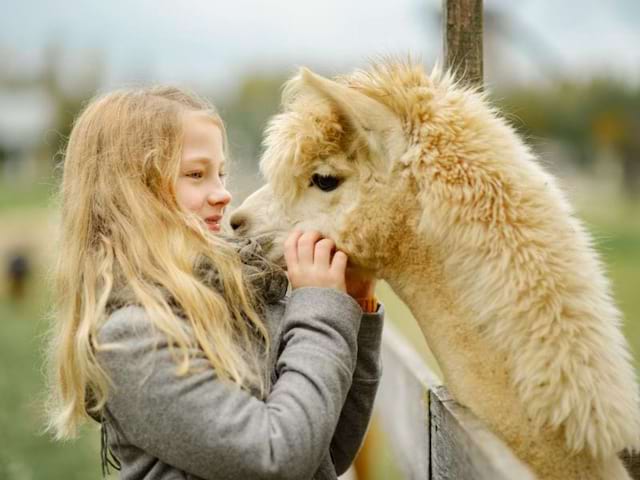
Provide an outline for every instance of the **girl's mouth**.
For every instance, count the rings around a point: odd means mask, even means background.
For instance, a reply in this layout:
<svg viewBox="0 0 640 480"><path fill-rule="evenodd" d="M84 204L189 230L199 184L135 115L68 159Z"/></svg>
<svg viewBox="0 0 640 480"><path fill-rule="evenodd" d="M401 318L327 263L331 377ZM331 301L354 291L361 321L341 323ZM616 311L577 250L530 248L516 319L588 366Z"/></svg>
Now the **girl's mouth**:
<svg viewBox="0 0 640 480"><path fill-rule="evenodd" d="M221 216L212 216L204 219L208 229L211 231L219 232L220 230L220 224Z"/></svg>
<svg viewBox="0 0 640 480"><path fill-rule="evenodd" d="M206 224L207 224L207 228L211 231L216 231L216 232L220 231L220 225L216 222L211 222L207 221Z"/></svg>

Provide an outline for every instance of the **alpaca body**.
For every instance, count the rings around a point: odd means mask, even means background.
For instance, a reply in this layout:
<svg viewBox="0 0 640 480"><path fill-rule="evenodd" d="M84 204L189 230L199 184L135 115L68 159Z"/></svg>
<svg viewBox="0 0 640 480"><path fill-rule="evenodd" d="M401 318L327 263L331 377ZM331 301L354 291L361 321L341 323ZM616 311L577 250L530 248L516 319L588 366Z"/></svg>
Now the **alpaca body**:
<svg viewBox="0 0 640 480"><path fill-rule="evenodd" d="M418 65L384 64L333 82L306 71L285 87L283 112L272 120L265 141L266 149L261 165L269 184L248 198L234 215L236 225L244 234L283 234L292 227L318 230L336 240L354 267L369 270L385 280L411 309L441 367L451 394L493 429L543 479L629 479L616 455L624 448L637 448L640 443L640 417L637 385L618 312L611 298L610 288L589 237L552 179L516 134L479 93L459 88L451 78L436 71L429 76Z"/></svg>

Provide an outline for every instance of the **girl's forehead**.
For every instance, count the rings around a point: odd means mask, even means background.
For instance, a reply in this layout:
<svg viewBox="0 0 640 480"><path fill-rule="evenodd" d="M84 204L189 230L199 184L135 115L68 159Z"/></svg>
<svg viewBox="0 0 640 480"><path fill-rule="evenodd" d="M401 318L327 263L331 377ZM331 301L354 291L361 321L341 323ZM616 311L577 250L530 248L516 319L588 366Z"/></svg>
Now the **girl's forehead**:
<svg viewBox="0 0 640 480"><path fill-rule="evenodd" d="M206 111L194 111L190 110L183 113L182 118L184 127L199 128L213 127L221 131L221 122L218 117Z"/></svg>
<svg viewBox="0 0 640 480"><path fill-rule="evenodd" d="M224 127L220 118L206 111L189 111L184 113L182 118L183 142L183 148L187 148L190 145L206 145L215 142L216 146L220 145L224 152L226 149L226 136Z"/></svg>
<svg viewBox="0 0 640 480"><path fill-rule="evenodd" d="M185 116L183 138L181 163L207 162L224 163L224 144L223 135L220 127L207 116L199 115L194 115L190 116Z"/></svg>
<svg viewBox="0 0 640 480"><path fill-rule="evenodd" d="M209 116L202 113L196 112L190 114L186 114L183 119L183 126L185 142L201 142L211 140L211 137L215 137L215 139L221 141L222 139L222 131L219 122Z"/></svg>

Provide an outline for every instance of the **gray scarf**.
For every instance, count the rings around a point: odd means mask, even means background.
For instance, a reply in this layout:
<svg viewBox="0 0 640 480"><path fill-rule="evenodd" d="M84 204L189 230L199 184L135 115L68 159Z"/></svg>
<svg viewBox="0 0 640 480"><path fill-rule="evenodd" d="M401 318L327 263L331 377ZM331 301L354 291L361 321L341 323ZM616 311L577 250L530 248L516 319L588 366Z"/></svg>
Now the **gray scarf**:
<svg viewBox="0 0 640 480"><path fill-rule="evenodd" d="M259 303L255 307L260 310L264 305L276 303L285 296L288 285L288 279L285 272L281 267L267 259L264 255L264 250L271 247L272 237L264 236L253 238L242 238L222 236L235 249L240 258L244 277ZM209 257L202 255L197 258L194 268L194 273L203 283L224 296L224 288L217 269ZM114 311L127 305L137 304L138 302L132 290L128 285L112 290L106 309L108 315ZM159 286L175 315L184 316L183 309L164 287Z"/></svg>

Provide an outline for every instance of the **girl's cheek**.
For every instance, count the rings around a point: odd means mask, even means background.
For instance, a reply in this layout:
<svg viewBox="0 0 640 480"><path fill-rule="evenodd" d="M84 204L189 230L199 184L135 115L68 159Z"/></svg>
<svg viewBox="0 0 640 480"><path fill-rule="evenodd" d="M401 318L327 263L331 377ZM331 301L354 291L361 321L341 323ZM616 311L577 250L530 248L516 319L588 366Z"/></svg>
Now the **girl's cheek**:
<svg viewBox="0 0 640 480"><path fill-rule="evenodd" d="M203 201L203 195L202 195L198 192L194 192L190 202L191 204L191 210L197 213L202 207L204 202Z"/></svg>
<svg viewBox="0 0 640 480"><path fill-rule="evenodd" d="M196 213L200 208L199 201L199 197L196 191L190 191L188 192L184 192L179 201L182 207L187 210Z"/></svg>

